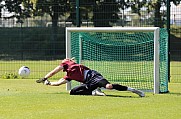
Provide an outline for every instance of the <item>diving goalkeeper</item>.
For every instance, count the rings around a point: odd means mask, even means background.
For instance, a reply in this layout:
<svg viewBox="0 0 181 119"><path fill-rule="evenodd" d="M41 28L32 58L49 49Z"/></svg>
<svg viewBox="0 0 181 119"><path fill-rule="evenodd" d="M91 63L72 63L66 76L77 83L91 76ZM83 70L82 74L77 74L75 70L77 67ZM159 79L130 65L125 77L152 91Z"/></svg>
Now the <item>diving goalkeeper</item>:
<svg viewBox="0 0 181 119"><path fill-rule="evenodd" d="M78 86L70 90L70 95L96 95L105 96L106 94L99 89L102 87L103 87L107 89L114 89L120 91L130 91L140 96L140 97L144 97L145 95L143 91L137 90L133 88L117 84L112 84L101 75L100 73L85 66L80 64L78 64L72 59L67 58L62 61L60 65L59 65L54 69L47 74L44 78L35 81L38 83L43 83L46 85L54 86L58 86L66 83L72 80L74 80L82 83ZM66 72L66 75L58 81L56 82L50 82L48 79L60 71L62 71Z"/></svg>

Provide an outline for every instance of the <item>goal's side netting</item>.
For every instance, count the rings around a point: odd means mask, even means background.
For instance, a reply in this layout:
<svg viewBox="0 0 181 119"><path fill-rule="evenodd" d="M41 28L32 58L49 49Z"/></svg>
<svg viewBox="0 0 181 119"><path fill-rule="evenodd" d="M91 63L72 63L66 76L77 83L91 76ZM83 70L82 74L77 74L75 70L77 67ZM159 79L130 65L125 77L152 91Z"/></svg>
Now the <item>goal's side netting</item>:
<svg viewBox="0 0 181 119"><path fill-rule="evenodd" d="M168 37L167 30L158 28L152 27L148 30L150 28L119 28L67 28L66 31L67 48L66 49L67 57L75 57L77 62L85 65L94 70L96 70L102 74L109 82L128 86L133 87L137 89L148 91L153 91L156 93L161 93L168 92ZM80 83L71 82L72 88Z"/></svg>

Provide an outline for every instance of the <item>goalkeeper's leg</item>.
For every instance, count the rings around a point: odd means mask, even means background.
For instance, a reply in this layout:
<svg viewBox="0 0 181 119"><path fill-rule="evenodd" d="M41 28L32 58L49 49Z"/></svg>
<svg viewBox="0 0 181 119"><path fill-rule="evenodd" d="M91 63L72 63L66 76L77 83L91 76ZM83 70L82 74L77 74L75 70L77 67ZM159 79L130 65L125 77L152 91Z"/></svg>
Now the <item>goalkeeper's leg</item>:
<svg viewBox="0 0 181 119"><path fill-rule="evenodd" d="M99 87L98 88L96 84L91 87L85 84L81 84L81 85L76 87L71 90L70 91L70 95L87 95L102 96L106 96L104 92L101 91Z"/></svg>
<svg viewBox="0 0 181 119"><path fill-rule="evenodd" d="M91 90L86 86L88 85L82 84L81 85L74 88L70 90L70 95L92 95L92 90Z"/></svg>
<svg viewBox="0 0 181 119"><path fill-rule="evenodd" d="M99 81L99 86L102 87L106 88L107 89L114 89L120 91L130 91L137 94L141 97L144 97L145 96L144 92L143 92L139 90L137 90L133 88L125 86L118 84L113 84L109 83L106 79L101 79L103 80Z"/></svg>
<svg viewBox="0 0 181 119"><path fill-rule="evenodd" d="M111 89L115 89L119 91L130 91L134 93L135 93L141 97L145 97L145 96L144 92L143 92L139 90L137 90L133 88L121 85L117 84L108 84L107 83L106 88Z"/></svg>

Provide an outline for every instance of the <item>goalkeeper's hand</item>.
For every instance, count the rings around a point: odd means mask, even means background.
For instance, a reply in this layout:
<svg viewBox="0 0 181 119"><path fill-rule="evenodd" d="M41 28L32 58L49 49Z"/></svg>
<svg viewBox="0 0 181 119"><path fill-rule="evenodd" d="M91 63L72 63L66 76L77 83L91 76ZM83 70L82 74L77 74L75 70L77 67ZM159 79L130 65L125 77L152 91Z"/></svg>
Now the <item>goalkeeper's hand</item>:
<svg viewBox="0 0 181 119"><path fill-rule="evenodd" d="M46 78L42 78L38 80L36 80L36 83L43 83L48 79Z"/></svg>

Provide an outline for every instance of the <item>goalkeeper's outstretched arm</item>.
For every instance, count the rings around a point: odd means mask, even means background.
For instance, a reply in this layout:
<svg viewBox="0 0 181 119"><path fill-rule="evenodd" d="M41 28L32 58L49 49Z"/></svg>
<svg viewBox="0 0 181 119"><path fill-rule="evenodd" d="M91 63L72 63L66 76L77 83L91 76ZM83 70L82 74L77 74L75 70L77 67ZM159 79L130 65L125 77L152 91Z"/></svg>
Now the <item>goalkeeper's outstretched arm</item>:
<svg viewBox="0 0 181 119"><path fill-rule="evenodd" d="M54 69L51 71L46 75L45 75L44 79L45 78L47 79L51 77L60 71L63 70L63 67L59 65L60 66L58 66Z"/></svg>
<svg viewBox="0 0 181 119"><path fill-rule="evenodd" d="M56 82L51 82L47 80L43 83L46 85L55 86L57 86L67 83L68 81L63 78L62 78Z"/></svg>
<svg viewBox="0 0 181 119"><path fill-rule="evenodd" d="M63 70L63 67L59 65L60 66L58 66L51 71L47 74L46 73L45 77L35 81L38 83L43 83L47 85L49 81L47 79L51 77L60 71ZM48 82L47 83L47 81L48 81Z"/></svg>
<svg viewBox="0 0 181 119"><path fill-rule="evenodd" d="M67 83L68 81L63 78L62 77L59 81L55 82L51 82L47 80L43 83L46 85L55 86L57 86ZM47 74L44 78L47 79L51 77L63 69L63 67L59 65L60 66L58 66Z"/></svg>

